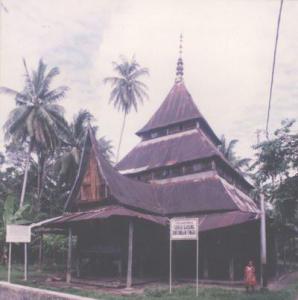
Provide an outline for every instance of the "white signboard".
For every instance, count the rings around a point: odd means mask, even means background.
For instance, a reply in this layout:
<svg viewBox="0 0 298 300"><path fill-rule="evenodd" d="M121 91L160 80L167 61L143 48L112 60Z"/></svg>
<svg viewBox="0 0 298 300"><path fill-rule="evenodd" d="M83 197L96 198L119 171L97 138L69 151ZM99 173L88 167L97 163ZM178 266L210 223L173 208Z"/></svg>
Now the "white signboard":
<svg viewBox="0 0 298 300"><path fill-rule="evenodd" d="M170 220L170 236L172 240L197 240L198 238L198 218L174 218Z"/></svg>
<svg viewBox="0 0 298 300"><path fill-rule="evenodd" d="M9 243L30 243L31 241L31 230L30 226L18 225L7 225L6 230L6 242Z"/></svg>

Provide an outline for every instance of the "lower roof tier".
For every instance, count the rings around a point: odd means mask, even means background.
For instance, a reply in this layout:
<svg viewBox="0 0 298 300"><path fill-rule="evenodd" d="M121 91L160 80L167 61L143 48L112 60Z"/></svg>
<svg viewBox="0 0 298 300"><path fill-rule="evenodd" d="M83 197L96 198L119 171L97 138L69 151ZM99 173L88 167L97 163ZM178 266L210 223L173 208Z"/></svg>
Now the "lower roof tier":
<svg viewBox="0 0 298 300"><path fill-rule="evenodd" d="M97 165L97 171L104 182L104 186L108 191L105 198L98 201L96 205L100 206L104 203L114 203L149 213L165 216L193 213L228 211L258 212L258 208L251 198L236 187L230 184L218 175L216 171L203 172L194 179L171 183L160 184L146 183L131 179L121 174L106 161L98 149L97 144L92 131L90 129L86 138L79 169L76 180L66 204L66 210L71 211L75 211L80 208L83 209L82 201L78 202L80 194L80 188L83 183L83 179L87 171L88 162L93 156Z"/></svg>
<svg viewBox="0 0 298 300"><path fill-rule="evenodd" d="M112 218L129 218L157 224L168 227L170 219L167 217L158 217L153 215L142 213L116 205L110 205L95 210L83 212L67 213L57 218L42 222L43 227L62 228L74 225L75 224L83 224L87 222ZM230 227L249 223L257 221L259 219L260 215L256 213L234 211L232 212L217 213L209 214L193 215L190 217L198 217L199 221L199 231L202 232Z"/></svg>

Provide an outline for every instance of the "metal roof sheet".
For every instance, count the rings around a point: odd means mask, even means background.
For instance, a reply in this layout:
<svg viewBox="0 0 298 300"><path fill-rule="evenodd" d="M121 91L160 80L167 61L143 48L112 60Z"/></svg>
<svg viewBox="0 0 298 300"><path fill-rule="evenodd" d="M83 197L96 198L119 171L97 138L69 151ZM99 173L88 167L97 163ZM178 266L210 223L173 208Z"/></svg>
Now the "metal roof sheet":
<svg viewBox="0 0 298 300"><path fill-rule="evenodd" d="M113 217L120 217L140 219L158 224L166 227L169 223L170 218L151 215L138 212L119 206L110 205L96 210L76 213L67 213L59 217L55 220L51 219L49 221L45 220L41 226L45 227L58 228L69 226L75 223L88 222L86 221L94 220L107 219ZM200 232L204 232L212 230L216 230L229 227L257 221L259 219L260 215L256 213L234 211L230 212L209 214L197 215L193 215L190 217L198 217L200 226L199 228Z"/></svg>
<svg viewBox="0 0 298 300"><path fill-rule="evenodd" d="M85 147L89 145L89 151L85 149L82 158L88 160L88 153L95 152L101 177L104 179L114 200L121 204L131 208L144 211L155 214L162 215L188 213L239 210L255 211L248 205L238 205L249 196L240 197L240 192L237 193L237 188L232 188L227 184L225 185L223 180L216 174L211 174L200 179L162 184L150 184L131 179L117 172L104 158L97 148L97 143L90 128L86 140ZM80 185L85 172L84 168L80 169L74 186L67 202L67 208L69 209L72 203L78 194ZM252 200L250 204L256 207Z"/></svg>
<svg viewBox="0 0 298 300"><path fill-rule="evenodd" d="M200 128L171 136L167 136L160 138L141 142L120 161L116 166L118 170L124 171L130 169L137 169L146 168L146 171L150 169L199 159L208 158L214 156L218 156L227 163L226 159L218 149L209 139Z"/></svg>

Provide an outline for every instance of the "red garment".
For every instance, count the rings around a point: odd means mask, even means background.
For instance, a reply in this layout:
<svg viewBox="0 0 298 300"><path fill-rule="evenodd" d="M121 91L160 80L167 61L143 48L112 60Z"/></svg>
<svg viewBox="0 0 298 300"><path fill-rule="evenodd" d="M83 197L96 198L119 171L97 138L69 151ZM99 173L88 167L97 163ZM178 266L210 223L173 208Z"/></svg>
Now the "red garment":
<svg viewBox="0 0 298 300"><path fill-rule="evenodd" d="M256 279L255 270L254 266L249 266L249 265L245 267L244 274L244 278L246 286L255 286L256 284Z"/></svg>

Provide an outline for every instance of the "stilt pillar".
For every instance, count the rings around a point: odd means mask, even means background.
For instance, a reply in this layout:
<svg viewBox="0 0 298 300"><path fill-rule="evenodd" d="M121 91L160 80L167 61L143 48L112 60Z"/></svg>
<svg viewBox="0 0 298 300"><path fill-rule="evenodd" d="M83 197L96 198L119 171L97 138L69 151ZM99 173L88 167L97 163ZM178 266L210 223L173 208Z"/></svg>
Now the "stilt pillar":
<svg viewBox="0 0 298 300"><path fill-rule="evenodd" d="M129 221L129 225L128 242L128 254L127 273L127 279L126 288L131 288L132 284L132 266L133 248L133 238L134 226L133 221L131 218Z"/></svg>
<svg viewBox="0 0 298 300"><path fill-rule="evenodd" d="M261 195L261 210L260 229L260 261L261 259L260 271L261 287L263 288L267 288L267 250L266 231L266 216L264 200L264 195Z"/></svg>
<svg viewBox="0 0 298 300"><path fill-rule="evenodd" d="M235 280L234 269L234 257L231 257L230 261L229 262L229 277L230 281L234 281Z"/></svg>
<svg viewBox="0 0 298 300"><path fill-rule="evenodd" d="M69 227L68 232L68 244L67 261L67 267L66 278L66 282L69 283L71 282L71 274L72 256L72 228Z"/></svg>
<svg viewBox="0 0 298 300"><path fill-rule="evenodd" d="M209 258L205 257L203 263L203 277L204 279L208 279L209 275L208 263L208 259Z"/></svg>
<svg viewBox="0 0 298 300"><path fill-rule="evenodd" d="M40 233L39 247L38 258L38 268L40 272L42 270L43 258L43 233Z"/></svg>

